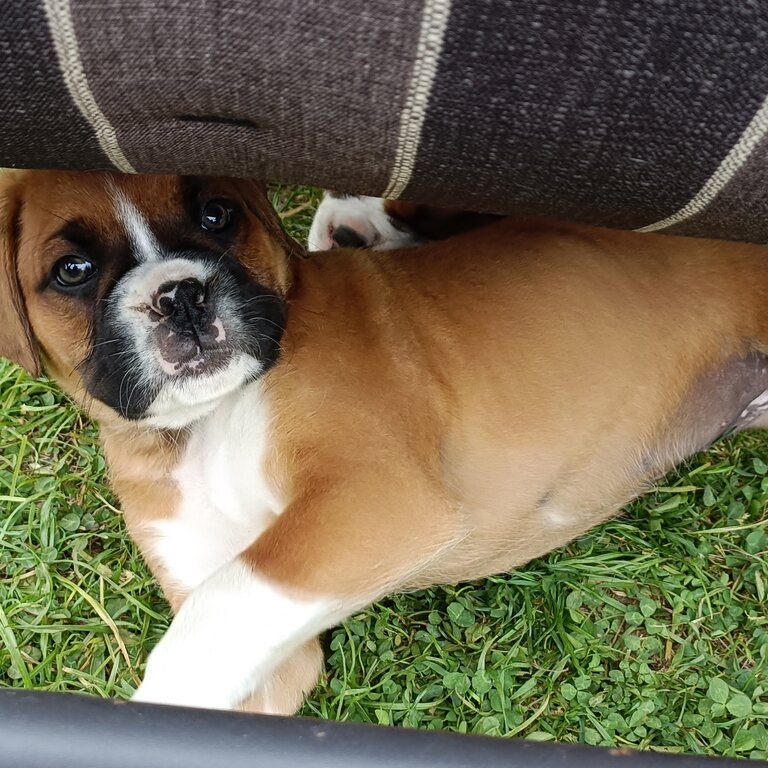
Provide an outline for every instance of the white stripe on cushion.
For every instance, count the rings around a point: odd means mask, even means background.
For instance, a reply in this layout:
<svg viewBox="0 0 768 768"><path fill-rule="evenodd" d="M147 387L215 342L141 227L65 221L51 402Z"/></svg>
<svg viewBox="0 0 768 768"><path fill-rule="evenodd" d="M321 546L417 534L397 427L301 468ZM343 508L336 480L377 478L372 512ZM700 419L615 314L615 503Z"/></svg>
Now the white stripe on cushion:
<svg viewBox="0 0 768 768"><path fill-rule="evenodd" d="M392 173L383 197L392 199L400 196L410 180L414 168L432 87L440 59L445 31L450 14L451 0L426 0L420 30L415 62L403 111L401 115L397 149Z"/></svg>
<svg viewBox="0 0 768 768"><path fill-rule="evenodd" d="M99 144L107 157L119 171L129 173L136 172L123 153L118 143L115 130L98 105L89 86L80 56L69 0L43 0L44 6L57 56L66 86L74 102L84 117L93 128Z"/></svg>
<svg viewBox="0 0 768 768"><path fill-rule="evenodd" d="M637 229L638 232L651 232L664 229L689 218L703 211L715 198L735 175L748 159L758 144L768 132L768 96L748 125L737 142L723 160L713 174L695 196L681 209L665 219Z"/></svg>

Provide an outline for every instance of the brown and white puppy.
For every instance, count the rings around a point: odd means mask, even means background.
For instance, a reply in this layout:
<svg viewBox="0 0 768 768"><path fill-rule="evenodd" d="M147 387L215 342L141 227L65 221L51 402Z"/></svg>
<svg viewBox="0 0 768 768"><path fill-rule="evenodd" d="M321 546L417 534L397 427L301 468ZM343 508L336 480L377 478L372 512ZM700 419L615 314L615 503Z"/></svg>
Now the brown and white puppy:
<svg viewBox="0 0 768 768"><path fill-rule="evenodd" d="M510 569L570 540L613 513L676 463L729 431L768 424L768 247L647 235L531 220L507 220L455 238L400 252L346 250L294 259L258 184L249 181L29 172L2 181L0 351L36 373L42 364L100 423L104 449L128 525L177 612L170 629L151 655L137 699L206 707L292 711L320 672L317 634L391 591L470 579Z"/></svg>
<svg viewBox="0 0 768 768"><path fill-rule="evenodd" d="M315 213L308 235L307 249L311 252L342 248L371 248L375 250L389 250L417 245L432 241L445 239L496 221L503 217L491 214L483 214L455 209L442 208L396 200L326 191Z"/></svg>

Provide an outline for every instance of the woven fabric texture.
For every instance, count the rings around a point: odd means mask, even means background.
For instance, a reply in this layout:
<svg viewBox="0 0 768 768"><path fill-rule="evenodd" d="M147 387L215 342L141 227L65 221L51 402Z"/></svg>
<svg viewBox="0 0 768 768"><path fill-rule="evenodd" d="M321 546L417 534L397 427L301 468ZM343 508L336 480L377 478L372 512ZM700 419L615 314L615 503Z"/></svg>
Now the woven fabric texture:
<svg viewBox="0 0 768 768"><path fill-rule="evenodd" d="M347 192L396 197L488 212L544 215L618 227L768 242L768 3L757 0L324 0L25 0L10 4L0 17L0 166L11 167L111 168L128 172L220 173L311 184Z"/></svg>

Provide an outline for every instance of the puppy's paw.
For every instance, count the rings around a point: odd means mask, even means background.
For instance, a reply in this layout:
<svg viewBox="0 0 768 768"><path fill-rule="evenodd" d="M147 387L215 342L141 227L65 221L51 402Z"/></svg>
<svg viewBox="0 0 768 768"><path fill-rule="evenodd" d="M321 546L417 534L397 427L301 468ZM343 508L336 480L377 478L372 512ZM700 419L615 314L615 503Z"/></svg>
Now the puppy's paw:
<svg viewBox="0 0 768 768"><path fill-rule="evenodd" d="M209 676L211 670L200 664L194 664L192 659L187 659L185 664L178 664L183 655L176 644L166 635L155 648L149 656L144 679L132 697L131 701L209 709L233 709L238 703L226 695L226 689L221 686L221 681Z"/></svg>
<svg viewBox="0 0 768 768"><path fill-rule="evenodd" d="M174 683L149 681L145 680L132 696L131 701L176 706L223 710L227 710L236 708L216 691L206 691L204 686L199 685L189 686Z"/></svg>
<svg viewBox="0 0 768 768"><path fill-rule="evenodd" d="M385 199L373 197L326 192L315 214L309 233L307 247L309 251L319 251L340 248L372 248L376 250L387 250L416 245L417 239L406 224L387 214Z"/></svg>

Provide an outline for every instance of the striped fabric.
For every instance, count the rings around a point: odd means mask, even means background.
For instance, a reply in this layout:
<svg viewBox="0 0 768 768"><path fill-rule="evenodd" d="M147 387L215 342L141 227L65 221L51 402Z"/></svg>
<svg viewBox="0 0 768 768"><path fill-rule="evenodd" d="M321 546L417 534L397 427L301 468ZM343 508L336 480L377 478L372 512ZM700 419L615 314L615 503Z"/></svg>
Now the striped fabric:
<svg viewBox="0 0 768 768"><path fill-rule="evenodd" d="M24 0L6 3L0 17L0 166L112 168L127 172L225 173L312 184L348 192L395 197L490 212L539 214L627 228L768 242L768 3L756 0L243 0Z"/></svg>

